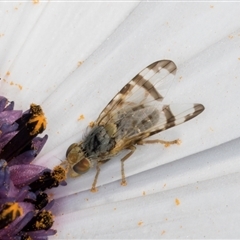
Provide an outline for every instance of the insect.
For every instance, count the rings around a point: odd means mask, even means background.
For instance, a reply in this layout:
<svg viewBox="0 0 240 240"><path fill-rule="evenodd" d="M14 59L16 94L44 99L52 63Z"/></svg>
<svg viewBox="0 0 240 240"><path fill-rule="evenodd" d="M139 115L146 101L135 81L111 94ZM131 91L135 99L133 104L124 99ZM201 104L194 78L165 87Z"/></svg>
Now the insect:
<svg viewBox="0 0 240 240"><path fill-rule="evenodd" d="M100 114L89 133L85 136L81 142L70 145L66 153L66 160L64 163L71 177L76 177L86 172L95 165L97 171L92 185L91 192L97 191L96 185L100 170L100 166L107 162L121 151L125 149L130 150L121 160L121 170L122 180L121 185L126 185L126 180L124 170L124 163L134 152L137 145L159 143L167 145L179 143L179 140L170 141L168 142L160 140L145 140L146 138L165 130L185 122L199 115L204 109L203 104L190 104L176 107L174 104L168 105L164 105L162 101L175 75L177 69L175 63L169 60L161 60L151 64L145 68L120 90L118 94L112 99Z"/></svg>

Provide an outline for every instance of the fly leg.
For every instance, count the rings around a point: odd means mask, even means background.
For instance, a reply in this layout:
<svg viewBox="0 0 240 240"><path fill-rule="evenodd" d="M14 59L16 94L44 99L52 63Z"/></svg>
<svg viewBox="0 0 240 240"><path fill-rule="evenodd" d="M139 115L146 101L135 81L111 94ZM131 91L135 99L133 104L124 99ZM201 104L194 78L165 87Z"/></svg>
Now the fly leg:
<svg viewBox="0 0 240 240"><path fill-rule="evenodd" d="M177 144L179 145L181 144L181 140L179 139L178 139L171 141L167 141L156 139L154 140L142 140L137 143L139 145L147 144L151 144L158 143L166 145L164 146L167 147L173 144Z"/></svg>
<svg viewBox="0 0 240 240"><path fill-rule="evenodd" d="M122 179L121 184L122 186L126 186L127 184L126 177L125 179L124 165L124 161L125 161L133 154L136 149L136 148L134 145L130 147L127 149L131 150L128 154L121 159L121 171Z"/></svg>
<svg viewBox="0 0 240 240"><path fill-rule="evenodd" d="M91 192L97 192L98 190L96 187L98 177L101 169L100 170L100 166L104 163L100 162L98 162L96 168L97 171L95 176L94 181L92 185Z"/></svg>

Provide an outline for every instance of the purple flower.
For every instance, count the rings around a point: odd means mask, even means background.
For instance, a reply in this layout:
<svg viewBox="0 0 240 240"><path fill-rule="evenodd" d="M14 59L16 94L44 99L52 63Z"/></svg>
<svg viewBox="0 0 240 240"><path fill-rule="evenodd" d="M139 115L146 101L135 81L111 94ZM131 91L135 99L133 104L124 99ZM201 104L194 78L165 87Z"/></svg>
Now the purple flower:
<svg viewBox="0 0 240 240"><path fill-rule="evenodd" d="M47 140L48 136L46 135L42 138L36 136L43 132L46 127L46 119L40 106L31 103L30 109L23 113L19 110L13 110L14 103L8 101L5 97L0 97L0 239L46 239L57 232L51 228L53 224L53 216L50 210L55 200L50 200L48 195L43 191L61 185L66 185L65 180L65 170L59 166L52 170L46 168L38 165L30 164L42 149Z"/></svg>

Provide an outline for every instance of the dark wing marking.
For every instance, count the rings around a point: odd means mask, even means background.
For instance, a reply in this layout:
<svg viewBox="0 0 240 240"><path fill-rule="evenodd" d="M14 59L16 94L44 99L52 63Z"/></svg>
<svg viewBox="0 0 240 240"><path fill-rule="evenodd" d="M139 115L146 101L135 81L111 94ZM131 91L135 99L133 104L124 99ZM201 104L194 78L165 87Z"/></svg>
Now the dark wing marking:
<svg viewBox="0 0 240 240"><path fill-rule="evenodd" d="M178 125L190 120L200 114L204 110L204 106L201 104L172 104L170 105L163 105L161 109L157 109L151 106L143 109L139 109L135 111L129 111L127 115L121 119L119 124L119 120L115 121L118 126L116 136L117 141L121 139L127 144L130 142L135 142L153 135L157 133Z"/></svg>
<svg viewBox="0 0 240 240"><path fill-rule="evenodd" d="M138 74L128 83L122 88L119 92L109 103L101 113L96 121L97 125L104 125L112 121L113 116L118 112L126 108L133 106L145 105L153 101L161 102L166 94L174 78L176 71L176 66L173 61L167 60L162 60L153 63L144 69Z"/></svg>

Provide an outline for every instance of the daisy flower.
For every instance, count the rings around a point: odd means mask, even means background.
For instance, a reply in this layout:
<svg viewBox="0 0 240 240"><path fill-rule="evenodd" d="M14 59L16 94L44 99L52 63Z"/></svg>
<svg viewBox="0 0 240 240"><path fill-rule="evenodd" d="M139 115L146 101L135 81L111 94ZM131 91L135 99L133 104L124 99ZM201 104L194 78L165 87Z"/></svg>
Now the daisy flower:
<svg viewBox="0 0 240 240"><path fill-rule="evenodd" d="M1 17L0 39L1 83L0 94L16 102L16 109L29 109L29 103L35 102L41 105L48 120L48 126L45 131L49 138L41 152L32 164L51 169L65 160L68 147L75 142L79 142L86 133L86 129L90 122L96 120L100 112L120 89L143 68L155 61L163 59L171 59L177 65L178 71L174 81L165 99L165 103L202 103L205 107L205 111L195 119L159 134L159 138L165 140L181 139L182 145L167 148L157 145L139 146L137 150L125 164L125 168L128 185L120 188L120 163L121 155L114 158L103 166L98 181L98 192L94 194L89 191L95 174L95 168L78 178L67 179L68 186L49 189L45 192L56 200L50 211L55 215L53 228L58 231L52 238L58 239L75 238L208 238L239 237L238 222L239 196L238 192L239 172L239 139L240 133L238 120L239 106L238 101L240 84L239 80L240 68L239 46L240 42L239 21L240 3L225 3L127 2L123 3L117 2L56 2L31 1L26 2L0 3Z"/></svg>
<svg viewBox="0 0 240 240"><path fill-rule="evenodd" d="M42 149L47 140L47 134L42 138L36 136L45 130L46 126L46 119L40 106L31 103L30 109L22 114L22 111L17 110L13 110L14 102L9 102L5 97L0 97L0 188L0 202L1 206L0 215L0 239L38 239L39 237L46 239L57 232L51 228L53 224L53 214L49 210L52 206L54 202L44 190L56 187L60 184L65 185L65 171L60 166L55 168L53 171L41 166L30 164Z"/></svg>

